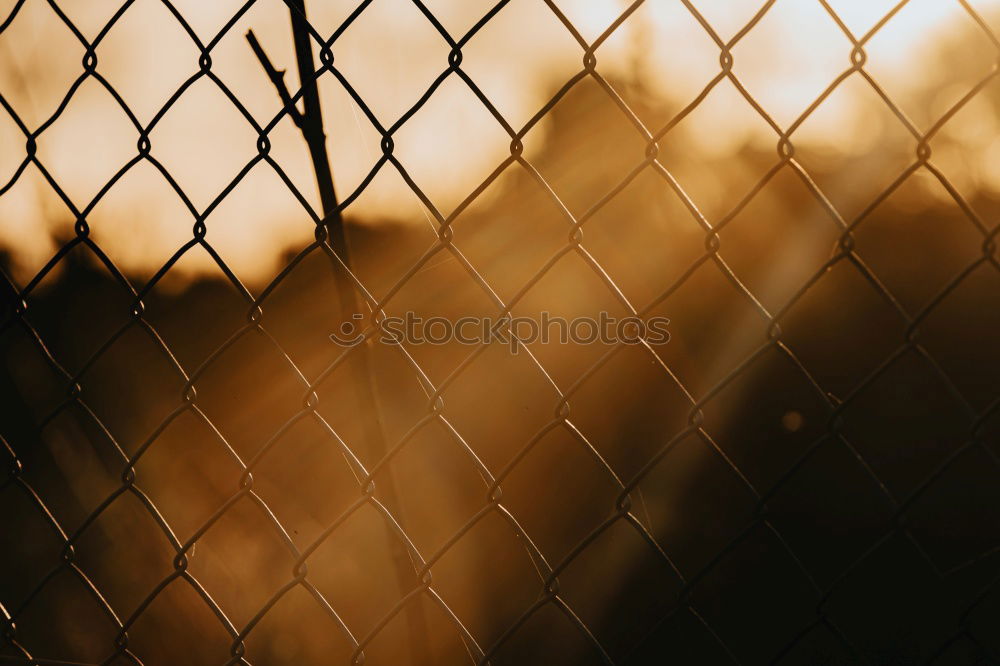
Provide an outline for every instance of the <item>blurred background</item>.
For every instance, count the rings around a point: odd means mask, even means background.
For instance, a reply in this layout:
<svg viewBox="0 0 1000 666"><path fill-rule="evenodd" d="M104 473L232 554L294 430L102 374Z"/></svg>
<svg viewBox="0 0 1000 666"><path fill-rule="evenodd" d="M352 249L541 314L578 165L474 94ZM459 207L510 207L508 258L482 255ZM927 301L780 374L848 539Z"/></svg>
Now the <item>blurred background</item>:
<svg viewBox="0 0 1000 666"><path fill-rule="evenodd" d="M299 88L288 6L280 1L0 2L0 262L4 272L0 428L9 474L0 481L0 603L6 623L0 660L21 663L347 664L362 651L368 664L553 663L979 664L1000 661L1000 558L1000 268L996 256L1000 185L999 1L510 0L480 25L493 2L377 0L361 5L306 1L310 25L332 44L334 69L317 77L331 167L341 199L353 277L389 315L447 316L632 315L670 317L671 340L663 346L531 343L526 348L367 344L345 359L328 335L368 307L343 301L344 272L315 235L319 196L309 148L244 37L251 28L294 94ZM447 75L451 47L425 12L462 45L460 69ZM418 105L392 136L394 162L383 162L382 134ZM252 121L269 128L270 162L261 159ZM520 138L524 152L477 94L469 80ZM586 69L583 45L596 42L596 66Z"/></svg>

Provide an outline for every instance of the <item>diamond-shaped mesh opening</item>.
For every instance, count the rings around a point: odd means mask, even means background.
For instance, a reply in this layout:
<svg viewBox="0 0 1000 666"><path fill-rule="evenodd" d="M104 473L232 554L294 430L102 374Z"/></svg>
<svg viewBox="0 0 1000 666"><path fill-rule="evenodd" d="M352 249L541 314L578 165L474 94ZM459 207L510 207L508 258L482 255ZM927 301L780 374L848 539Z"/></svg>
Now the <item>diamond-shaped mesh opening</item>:
<svg viewBox="0 0 1000 666"><path fill-rule="evenodd" d="M645 146L643 138L597 82L586 78L576 86L552 109L553 121L559 123L562 129L561 138L566 142L564 146L553 146L553 151L535 160L535 166L573 215L582 215L605 193L598 183L619 183L643 157ZM605 119L600 132L595 132L591 124L595 115ZM535 140L534 131L526 136L528 146Z"/></svg>
<svg viewBox="0 0 1000 666"><path fill-rule="evenodd" d="M47 170L58 186L81 208L87 205L103 187L135 154L135 129L128 117L102 84L92 77L83 80L53 124L38 139L38 153ZM93 132L81 133L75 129L83 125L93 125Z"/></svg>
<svg viewBox="0 0 1000 666"><path fill-rule="evenodd" d="M396 143L394 154L406 169L410 177L419 184L430 183L422 186L425 194L442 214L451 214L467 195L492 173L509 154L510 138L503 128L462 80L453 75L441 83L426 104L394 135ZM461 149L474 139L479 148L473 153ZM437 157L441 152L454 156L444 162ZM447 130L435 129L443 121Z"/></svg>
<svg viewBox="0 0 1000 666"><path fill-rule="evenodd" d="M824 390L842 400L901 345L906 325L899 314L853 264L841 261L820 276L799 299L792 303L782 324L786 342ZM853 331L853 336L865 331L866 345L860 346L849 342L846 331ZM839 308L825 307L830 301L842 304Z"/></svg>
<svg viewBox="0 0 1000 666"><path fill-rule="evenodd" d="M25 478L49 507L64 531L71 533L83 527L92 513L98 509L110 495L119 489L121 472L124 466L122 458L113 441L97 421L78 403L68 403L65 407L52 415L45 429L32 433L36 439L31 439L39 449L34 470L25 471Z"/></svg>
<svg viewBox="0 0 1000 666"><path fill-rule="evenodd" d="M551 81L566 82L579 72L581 59L579 45L544 2L511 2L503 5L463 48L462 68L490 100L499 113L517 130L523 128L540 109L538 90L550 95ZM480 3L455 3L452 8L470 9ZM478 19L494 4L483 3ZM512 31L518 31L518 40L508 39ZM549 126L543 119L542 126Z"/></svg>
<svg viewBox="0 0 1000 666"><path fill-rule="evenodd" d="M750 656L757 649L760 655L775 654L794 637L796 630L808 625L808 612L814 608L814 590L796 562L770 530L762 525L750 530L706 577L698 592L691 599L710 625L717 628L719 638L734 650Z"/></svg>
<svg viewBox="0 0 1000 666"><path fill-rule="evenodd" d="M128 310L133 299L128 291L108 279L108 272L101 266L89 247L82 244L75 244L63 258L63 268L73 272L76 283L86 285L85 293L75 294L69 300L75 316L86 316L90 323L82 332L68 323L66 308L54 308L49 304L67 296L74 290L55 271L51 272L38 284L40 293L51 292L53 300L43 299L25 315L25 320L43 340L45 345L67 371L74 374L84 371L92 357L130 321ZM71 382L64 381L65 389Z"/></svg>
<svg viewBox="0 0 1000 666"><path fill-rule="evenodd" d="M102 511L99 516L80 533L74 544L77 565L90 573L90 578L113 608L129 613L138 606L160 581L172 572L173 552L168 539L139 498L127 492L118 497Z"/></svg>
<svg viewBox="0 0 1000 666"><path fill-rule="evenodd" d="M504 480L506 505L528 534L532 535L540 551L551 561L558 562L593 530L598 528L608 516L607 507L620 489L613 478L601 464L594 460L591 452L581 438L561 428L547 434L521 458L518 464ZM562 483L541 485L540 478L562 477ZM553 522L550 515L572 515L574 520ZM585 486L588 490L587 497L581 498L581 491ZM541 512L535 510L541 506L547 507Z"/></svg>
<svg viewBox="0 0 1000 666"><path fill-rule="evenodd" d="M442 394L446 402L448 420L461 435L488 469L495 471L502 469L543 429L550 425L559 396L550 379L539 370L532 358L520 346L515 354L510 351L510 344L496 342L481 352L481 357L473 360ZM498 392L491 385L517 385L519 390ZM494 434L502 429L508 436L502 441L498 441ZM479 349L469 349L470 355Z"/></svg>
<svg viewBox="0 0 1000 666"><path fill-rule="evenodd" d="M915 139L886 106L866 80L856 73L843 80L799 125L792 136L796 149L796 160L803 167L847 223L852 222L911 166L916 148ZM852 131L845 131L843 121L846 116L858 118Z"/></svg>
<svg viewBox="0 0 1000 666"><path fill-rule="evenodd" d="M54 10L47 4L27 2L4 7L4 29L0 42L5 45L10 64L3 68L4 97L29 129L33 131L53 114L82 72L79 61L84 56L84 48ZM37 91L27 83L35 76L43 76L53 84ZM57 40L64 46L60 49L45 48L43 37ZM93 24L95 33L110 16L113 10ZM27 51L13 48L14 44L29 45Z"/></svg>
<svg viewBox="0 0 1000 666"><path fill-rule="evenodd" d="M797 173L785 168L775 174L752 200L731 218L727 219L725 228L719 232L723 243L720 253L734 273L751 293L771 312L777 312L797 295L802 286L824 267L842 231L824 206L817 201Z"/></svg>
<svg viewBox="0 0 1000 666"><path fill-rule="evenodd" d="M175 92L196 70L199 51L189 36L163 3L140 0L131 5L102 40L96 54L102 63L108 62L107 68L102 67L102 72L112 86L121 95L140 122L147 123ZM134 54L134 40L141 40L145 45L137 59ZM169 51L177 57L160 58L157 54Z"/></svg>
<svg viewBox="0 0 1000 666"><path fill-rule="evenodd" d="M229 659L232 639L225 624L221 623L211 607L188 579L178 577L164 587L128 628L128 646L135 653L159 653L171 658L185 660L184 653L191 652L197 654L189 662L196 664L220 663ZM173 611L178 608L185 609L181 614Z"/></svg>
<svg viewBox="0 0 1000 666"><path fill-rule="evenodd" d="M61 660L87 663L96 661L106 656L108 642L113 642L121 627L108 613L107 606L95 597L92 585L75 570L64 566L54 574L29 602L18 609L24 625L18 627L18 638L28 644L45 644L49 652Z"/></svg>
<svg viewBox="0 0 1000 666"><path fill-rule="evenodd" d="M660 296L665 285L676 282L690 266L704 254L704 234L689 211L675 193L666 188L660 175L647 167L604 206L594 212L585 227L586 247L614 278L621 289L639 304L646 304Z"/></svg>
<svg viewBox="0 0 1000 666"><path fill-rule="evenodd" d="M647 350L638 346L625 346L599 370L587 378L571 398L572 423L585 440L580 446L589 443L600 455L611 469L622 478L632 478L674 435L684 429L692 404L680 387L667 376L658 362L652 362ZM628 394L629 381L623 383L622 374L633 380L648 382L659 390L656 394L636 399ZM606 402L610 395L618 407L615 417L608 417L595 407Z"/></svg>
<svg viewBox="0 0 1000 666"><path fill-rule="evenodd" d="M661 461L644 476L641 487L647 506L651 506L657 541L685 577L694 576L743 531L752 518L755 507L753 494L712 445L712 441L698 434L662 443L669 448ZM656 512L671 506L687 506L688 512L675 510L666 515Z"/></svg>
<svg viewBox="0 0 1000 666"><path fill-rule="evenodd" d="M988 75L996 60L997 50L988 33L983 31L961 3L938 3L928 0L913 0L901 8L871 39L868 46L870 62L867 68L886 91L913 120L921 128L927 129L953 105L960 101L979 80ZM958 76L940 61L931 60L923 66L926 78L922 87L912 91L903 90L886 72L893 60L918 57L906 53L899 45L905 40L933 39L934 35L950 31L944 42L951 42L951 49L957 48L956 43L961 42L964 61Z"/></svg>
<svg viewBox="0 0 1000 666"><path fill-rule="evenodd" d="M794 464L794 472L783 483L774 486L773 497L768 503L770 520L779 532L790 535L788 543L817 582L824 587L835 583L845 567L845 562L852 562L863 555L870 546L882 536L885 522L892 517L892 506L882 490L855 455L851 438L826 435L815 439ZM835 472L837 481L832 481Z"/></svg>
<svg viewBox="0 0 1000 666"><path fill-rule="evenodd" d="M518 294L556 254L565 248L570 227L565 215L547 192L538 186L529 173L517 166L511 166L506 180L495 181L483 194L490 199L483 206L472 208L458 216L452 223L456 234L456 243L464 254L501 298L509 300ZM446 257L433 260L434 264L446 262Z"/></svg>
<svg viewBox="0 0 1000 666"><path fill-rule="evenodd" d="M392 501L386 499L386 508L407 526L407 535L422 553L433 553L443 546L483 508L486 487L480 475L478 462L464 445L456 439L448 426L437 422L431 422L408 440L386 467L375 476L376 484L385 483L390 476L394 479L398 496Z"/></svg>
<svg viewBox="0 0 1000 666"><path fill-rule="evenodd" d="M772 6L750 33L737 44L733 51L735 62L734 71L748 91L780 126L786 127L810 105L849 64L846 54L851 44L820 3L794 3L778 1ZM782 49L793 48L799 54L796 58L782 57ZM795 26L809 25L808 32L795 30ZM808 49L802 49L808 39Z"/></svg>
<svg viewBox="0 0 1000 666"><path fill-rule="evenodd" d="M608 527L593 543L574 560L559 577L564 597L587 625L598 625L602 627L596 637L609 653L618 656L626 654L636 641L652 628L653 618L669 611L671 597L677 594L682 586L667 557L649 543L633 524L621 519ZM617 561L623 563L616 569L629 572L625 575L607 576L607 563ZM642 510L637 508L636 512L642 519Z"/></svg>
<svg viewBox="0 0 1000 666"><path fill-rule="evenodd" d="M935 647L948 640L941 629L961 611L961 601L949 597L943 587L944 583L936 577L930 566L903 534L894 534L883 540L851 569L849 576L834 586L826 607L826 615L844 635L850 636L855 653L869 659L879 659L888 656L917 660L927 657ZM853 608L859 595L869 599L871 603L862 608ZM922 598L932 597L940 601L937 605L930 606Z"/></svg>
<svg viewBox="0 0 1000 666"><path fill-rule="evenodd" d="M609 45L623 51L634 71L625 70L626 85L616 86L617 91L627 103L629 108L650 128L658 128L664 125L690 101L696 98L709 83L720 74L719 47L701 27L691 12L681 3L644 3L635 8L627 21L608 39ZM606 74L618 74L608 78L620 78L616 68ZM617 65L617 60L613 57L608 59ZM654 70L658 74L649 76Z"/></svg>
<svg viewBox="0 0 1000 666"><path fill-rule="evenodd" d="M253 498L244 496L232 502L227 502L228 509L218 517L203 534L190 557L190 573L198 579L215 582L205 585L205 589L227 613L234 625L241 628L252 619L270 598L288 582L295 561L272 521ZM233 580L254 579L253 585L235 585Z"/></svg>
<svg viewBox="0 0 1000 666"><path fill-rule="evenodd" d="M380 510L370 504L364 504L343 519L329 523L337 527L321 543L308 560L310 570L316 570L309 578L319 591L330 600L330 604L339 612L347 626L360 637L368 633L404 596L404 591L380 584L382 572L392 570L394 558L398 556L406 558L405 552L400 552L398 538L387 530ZM405 592L409 592L419 584L411 567L409 576L396 582L406 587ZM368 565L376 561L382 566L377 568Z"/></svg>
<svg viewBox="0 0 1000 666"><path fill-rule="evenodd" d="M708 429L717 443L731 458L747 479L759 488L769 488L781 481L787 471L811 450L814 442L826 434L831 406L822 391L812 384L811 379L782 349L771 348L756 357L746 373L741 373L725 386L703 409ZM766 396L758 400L751 400L765 386L769 387Z"/></svg>
<svg viewBox="0 0 1000 666"><path fill-rule="evenodd" d="M609 345L602 340L602 328L599 312L611 313L616 318L625 317L627 312L619 297L595 271L591 263L577 253L573 252L562 255L525 294L514 310L514 316L527 317L537 322L540 328L545 319L544 313L548 313L550 322L554 318L562 322L559 332L551 329L548 340L537 335L537 341L529 347L559 386L569 386L609 350ZM566 296L554 306L552 296L560 292ZM561 341L562 329L567 330L567 343ZM519 326L519 330L527 329L531 327ZM522 336L531 333L518 332Z"/></svg>
<svg viewBox="0 0 1000 666"><path fill-rule="evenodd" d="M414 3L403 0L374 0L337 40L334 47L335 56L342 52L349 55L337 60L336 65L358 93L366 102L384 126L389 127L414 104L435 79L447 66L448 45Z"/></svg>
<svg viewBox="0 0 1000 666"><path fill-rule="evenodd" d="M775 164L773 131L729 80L723 79L695 97L684 100L685 106L660 127L654 127L658 136L666 131L659 141L662 164L680 185L685 193L709 220L715 221L730 213L769 172ZM706 132L703 128L725 125L725 130Z"/></svg>
<svg viewBox="0 0 1000 666"><path fill-rule="evenodd" d="M214 82L202 76L188 87L156 124L149 137L152 147L151 154L169 173L198 211L204 211L232 181L255 155L256 133ZM241 150L227 150L226 146L240 146ZM177 137L161 141L159 137Z"/></svg>
<svg viewBox="0 0 1000 666"><path fill-rule="evenodd" d="M499 640L506 629L519 620L522 614L536 603L541 587L538 572L530 557L513 533L508 519L492 511L477 522L442 556L435 568L435 585L441 595L485 649ZM468 591L482 582L481 594L493 601L493 608L485 613ZM487 544L490 548L482 550L480 544ZM491 576L483 576L485 571L491 571Z"/></svg>
<svg viewBox="0 0 1000 666"><path fill-rule="evenodd" d="M897 190L872 211L855 235L858 245L858 254L876 273L883 284L910 313L917 313L971 263L982 255L983 236L959 207L949 198L941 185L931 174L918 172L901 184ZM908 278L909 267L921 264L924 279L919 284ZM901 239L898 225L905 214L906 235ZM928 261L932 253L934 261Z"/></svg>
<svg viewBox="0 0 1000 666"><path fill-rule="evenodd" d="M143 443L149 442L135 465L137 477L142 479L142 488L180 540L186 540L225 503L239 483L242 468L225 441L207 425L202 417L189 411L182 411L150 441L148 437Z"/></svg>
<svg viewBox="0 0 1000 666"><path fill-rule="evenodd" d="M926 476L943 463L949 454L956 450L968 433L969 420L961 402L951 395L947 384L938 377L929 363L915 353L908 351L891 364L860 392L844 411L845 432L889 489L898 496L906 496ZM926 405L918 414L910 414L906 409L907 419L900 419L904 405ZM894 426L889 433L887 426L890 422ZM934 404L933 412L927 409Z"/></svg>

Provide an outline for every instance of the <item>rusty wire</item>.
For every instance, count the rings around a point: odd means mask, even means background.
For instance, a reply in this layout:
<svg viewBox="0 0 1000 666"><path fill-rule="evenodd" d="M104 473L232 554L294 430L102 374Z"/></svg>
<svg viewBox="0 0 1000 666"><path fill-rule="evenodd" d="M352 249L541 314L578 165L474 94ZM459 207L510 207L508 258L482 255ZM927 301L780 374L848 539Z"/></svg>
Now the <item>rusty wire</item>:
<svg viewBox="0 0 1000 666"><path fill-rule="evenodd" d="M42 428L70 405L84 410L121 463L120 485L69 535L38 492L25 480L16 449L4 440L10 470L1 485L17 487L32 501L63 545L62 557L24 600L2 602L4 638L25 663L62 663L44 658L44 646L25 646L18 637L18 618L58 573L68 570L84 584L98 607L120 630L102 665L122 658L140 665L142 657L129 647L128 630L166 587L180 578L196 592L231 639L229 664L251 664L244 639L283 596L298 585L307 591L355 649L350 663L362 663L366 646L396 617L423 595L446 613L475 663L490 663L509 639L539 610L550 604L564 614L606 664L616 661L561 593L559 575L611 525L624 520L675 573L682 587L665 619L684 612L702 625L734 662L741 659L696 608L691 596L703 578L759 526L771 532L815 592L816 614L775 657L776 662L816 627L828 630L850 655L858 656L850 638L825 611L830 596L884 542L898 534L906 538L943 580L954 572L940 569L906 527L905 513L927 488L967 451L977 447L999 463L980 435L985 421L1000 410L1000 397L978 412L917 338L922 321L978 267L989 264L1000 271L996 255L998 227L984 221L932 161L931 141L946 123L997 75L998 65L925 131L919 130L866 69L866 44L910 1L902 0L864 35L855 36L826 0L816 0L853 45L845 68L791 125L782 128L744 86L734 71L733 49L765 16L776 0L770 0L727 42L690 0L679 0L719 48L720 71L691 102L660 129L648 129L597 67L600 47L644 2L636 0L592 43L586 40L553 0L543 1L579 46L583 66L520 128L513 128L462 67L462 48L511 1L500 0L461 37L452 36L420 0L411 0L449 48L446 66L417 101L390 126L383 125L335 64L334 49L339 37L372 3L366 0L328 37L308 26L320 54L320 67L310 76L336 79L381 136L381 155L361 183L325 215L313 209L270 153L269 132L288 114L297 124L303 88L282 100L284 106L266 125L259 124L232 90L212 70L212 50L257 0L248 0L209 41L203 42L170 0L161 0L200 52L197 70L144 126L99 69L96 48L134 1L126 1L92 40L87 40L55 0L46 1L85 49L83 71L71 85L53 114L36 128L29 128L1 95L0 103L25 135L25 157L0 194L10 189L29 165L36 167L75 219L74 236L22 287L6 279L16 297L1 330L22 327L66 384L66 399L42 422ZM489 470L450 421L443 394L489 345L478 346L441 382L435 385L402 344L395 345L427 396L426 413L369 468L316 409L320 385L362 347L345 348L318 376L308 378L266 328L265 306L273 291L308 254L324 254L336 272L344 275L372 313L364 336L373 337L392 297L439 252L453 256L504 318L562 257L573 253L583 260L630 315L647 316L703 265L714 265L768 326L766 339L707 392L693 396L650 344L643 348L688 400L688 422L630 478L621 478L570 418L570 402L581 387L623 347L615 345L567 387L559 387L527 346L519 345L558 394L550 420L498 471ZM843 431L841 413L900 356L910 351L926 359L966 414L969 432L965 443L906 497L894 496ZM853 233L906 179L924 169L942 185L982 237L982 254L956 275L921 311L908 312L855 250ZM878 487L893 515L881 537L845 567L832 585L820 586L768 517L768 500L823 446L845 447ZM791 361L829 410L826 430L770 488L756 488L707 431L702 408L767 351L778 351ZM852 77L864 79L913 139L914 159L858 216L846 220L796 158L794 132L843 82ZM898 348L841 400L833 400L782 339L781 319L824 274L842 261L852 265L907 324ZM680 441L694 437L725 465L756 499L755 515L745 528L694 575L684 575L635 510L639 483ZM837 250L779 310L769 312L725 261L720 233L780 171L789 169L801 180L840 233ZM653 301L634 305L584 244L583 226L642 172L653 171L678 196L704 233L704 253ZM724 81L729 81L776 135L777 157L773 165L728 214L712 224L660 159L658 143ZM523 152L523 139L573 87L587 78L597 83L645 142L646 150L626 177L580 216L574 216ZM460 78L510 138L510 155L446 217L421 190L394 154L393 135L418 112L447 78ZM563 429L594 459L619 491L609 517L558 562L549 562L503 502L503 481L543 437L554 429ZM502 299L453 241L452 222L513 165L524 169L560 210L566 222L566 243L507 301ZM420 553L398 519L379 498L376 477L424 426L439 422L471 460L483 481L483 502L479 511L434 553ZM522 543L538 574L538 597L491 645L482 645L434 587L433 566L481 520L492 513L504 518ZM315 238L254 297L206 239L206 218L258 163L266 163L286 185L315 226ZM205 209L199 210L151 151L150 132L187 89L201 79L211 80L258 135L257 153ZM293 424L313 419L343 452L358 482L358 499L305 549L296 547L280 520L254 489L253 470ZM225 350L247 335L257 335L275 347L302 387L302 407L248 459L242 459L199 405L196 383ZM328 237L327 224L351 205L382 168L395 168L434 218L438 238L393 286L380 295L369 291ZM395 606L373 627L349 627L341 617L336 599L329 599L309 581L308 557L347 519L366 505L374 508L413 562L411 587L401 593ZM89 236L88 215L120 178L142 160L157 168L195 220L191 237L143 286L136 286ZM209 519L183 542L136 482L135 465L168 426L186 412L203 422L242 471L238 486ZM244 626L236 626L188 567L194 544L236 503L246 498L255 505L296 562L286 582ZM131 317L74 374L65 369L27 318L34 289L74 248L85 247L131 297ZM246 301L246 323L196 368L184 368L145 316L143 300L189 249L201 246ZM83 82L96 80L117 102L137 131L137 153L82 207L67 195L36 154L37 139L59 118ZM185 384L175 408L130 455L80 395L89 368L133 327L145 333ZM174 549L173 570L134 608L113 608L75 559L75 543L108 507L126 492L138 498ZM961 637L978 642L966 619L998 584L989 581L966 608L950 640L936 651L940 657ZM956 0L998 49L1000 42L967 0ZM19 0L0 27L0 33L14 21L25 0Z"/></svg>

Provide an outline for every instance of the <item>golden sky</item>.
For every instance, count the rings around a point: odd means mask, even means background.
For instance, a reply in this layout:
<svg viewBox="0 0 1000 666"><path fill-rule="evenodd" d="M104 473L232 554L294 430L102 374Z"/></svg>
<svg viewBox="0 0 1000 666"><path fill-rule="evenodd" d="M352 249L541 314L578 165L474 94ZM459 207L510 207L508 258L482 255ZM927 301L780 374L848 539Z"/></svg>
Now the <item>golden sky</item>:
<svg viewBox="0 0 1000 666"><path fill-rule="evenodd" d="M761 22L734 48L736 74L779 124L786 127L849 63L850 43L817 0L778 0ZM516 129L532 116L556 87L581 69L582 50L542 0L513 0L464 49L463 67ZM415 102L446 65L448 46L409 0L376 0L334 46L336 65L385 126ZM507 155L509 139L460 79L453 75L395 136L395 154L445 215ZM256 153L256 133L213 83L204 78L193 85L159 122L151 134L152 155L164 164L198 209L202 211ZM683 105L719 72L719 49L680 0L648 0L598 51L598 69L607 77L629 77L638 62L643 84L656 94ZM141 123L147 123L185 79L198 71L198 49L159 0L136 0L98 46L98 71L119 91ZM109 94L91 79L78 89L61 117L39 137L38 157L80 208L136 153L137 133ZM148 274L191 236L192 216L151 164L139 163L102 198L88 218L95 238L123 268ZM83 48L44 0L28 0L0 40L0 91L31 130L48 118L82 69ZM281 250L311 238L312 225L270 168L259 164L208 218L209 239L241 277L251 281L272 275ZM912 0L867 44L868 70L893 94L902 96L934 67L930 45L972 22L958 0ZM288 83L296 81L287 12L279 0L259 0L212 50L213 71L239 98L258 122L265 123L281 108L278 99L243 37L252 28L278 68L289 67ZM0 245L13 248L19 270L31 275L55 250L48 232L69 229L66 210L33 166L0 199ZM379 135L331 75L320 80L335 179L341 196L353 190L380 156ZM708 155L724 154L747 141L775 142L774 134L725 81L694 115L693 141ZM855 87L845 85L801 131L811 139L851 151L866 150L879 134L866 130L865 107ZM347 212L357 217L384 217L431 224L425 209L395 171L387 166ZM298 131L286 117L271 134L273 156L315 206L316 200L308 156ZM619 0L559 0L558 5L588 41L597 37L626 6ZM724 41L734 34L760 9L761 0L692 0ZM174 4L206 42L243 3L230 1L175 0ZM494 4L480 0L434 0L426 3L453 35L460 35ZM849 28L859 37L896 4L889 0L828 0ZM89 40L121 5L105 0L66 0L60 5ZM23 135L6 113L0 112L0 181L6 183L23 158ZM351 1L306 2L313 23L321 33L330 33L355 6ZM528 159L544 147L544 121L525 138ZM178 267L180 273L210 269L208 256L196 252ZM1000 0L969 0L976 10L989 15ZM2 0L0 9L6 17L15 2Z"/></svg>

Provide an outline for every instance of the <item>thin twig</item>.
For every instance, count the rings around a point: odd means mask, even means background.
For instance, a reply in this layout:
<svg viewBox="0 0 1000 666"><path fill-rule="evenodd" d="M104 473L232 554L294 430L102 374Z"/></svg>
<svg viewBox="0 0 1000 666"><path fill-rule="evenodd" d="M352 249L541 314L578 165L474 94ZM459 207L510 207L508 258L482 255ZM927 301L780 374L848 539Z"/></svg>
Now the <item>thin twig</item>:
<svg viewBox="0 0 1000 666"><path fill-rule="evenodd" d="M284 82L284 71L276 69L251 31L247 35L247 39L288 112L302 133L308 147L314 169L330 245L340 258L346 270L335 270L335 278L342 314L358 312L359 308L353 285L347 272L351 268L349 248L326 147L326 139L309 31L303 0L286 0L291 18L294 46L301 87L303 110L299 112ZM360 406L360 416L366 437L370 464L374 465L384 458L388 450L377 398L376 379L366 344L351 354L351 365ZM431 664L427 622L422 606L418 603L410 603L405 610L410 637L410 656L413 664ZM414 564L408 551L390 530L386 530L401 595L409 593L416 582ZM378 484L380 493L389 505L402 509L391 467L387 465ZM402 515L395 518L406 529Z"/></svg>
<svg viewBox="0 0 1000 666"><path fill-rule="evenodd" d="M270 80L274 86L284 107L297 127L303 128L303 115L294 104L284 80L285 70L277 70L272 64L253 32L251 29L246 35L247 40Z"/></svg>

